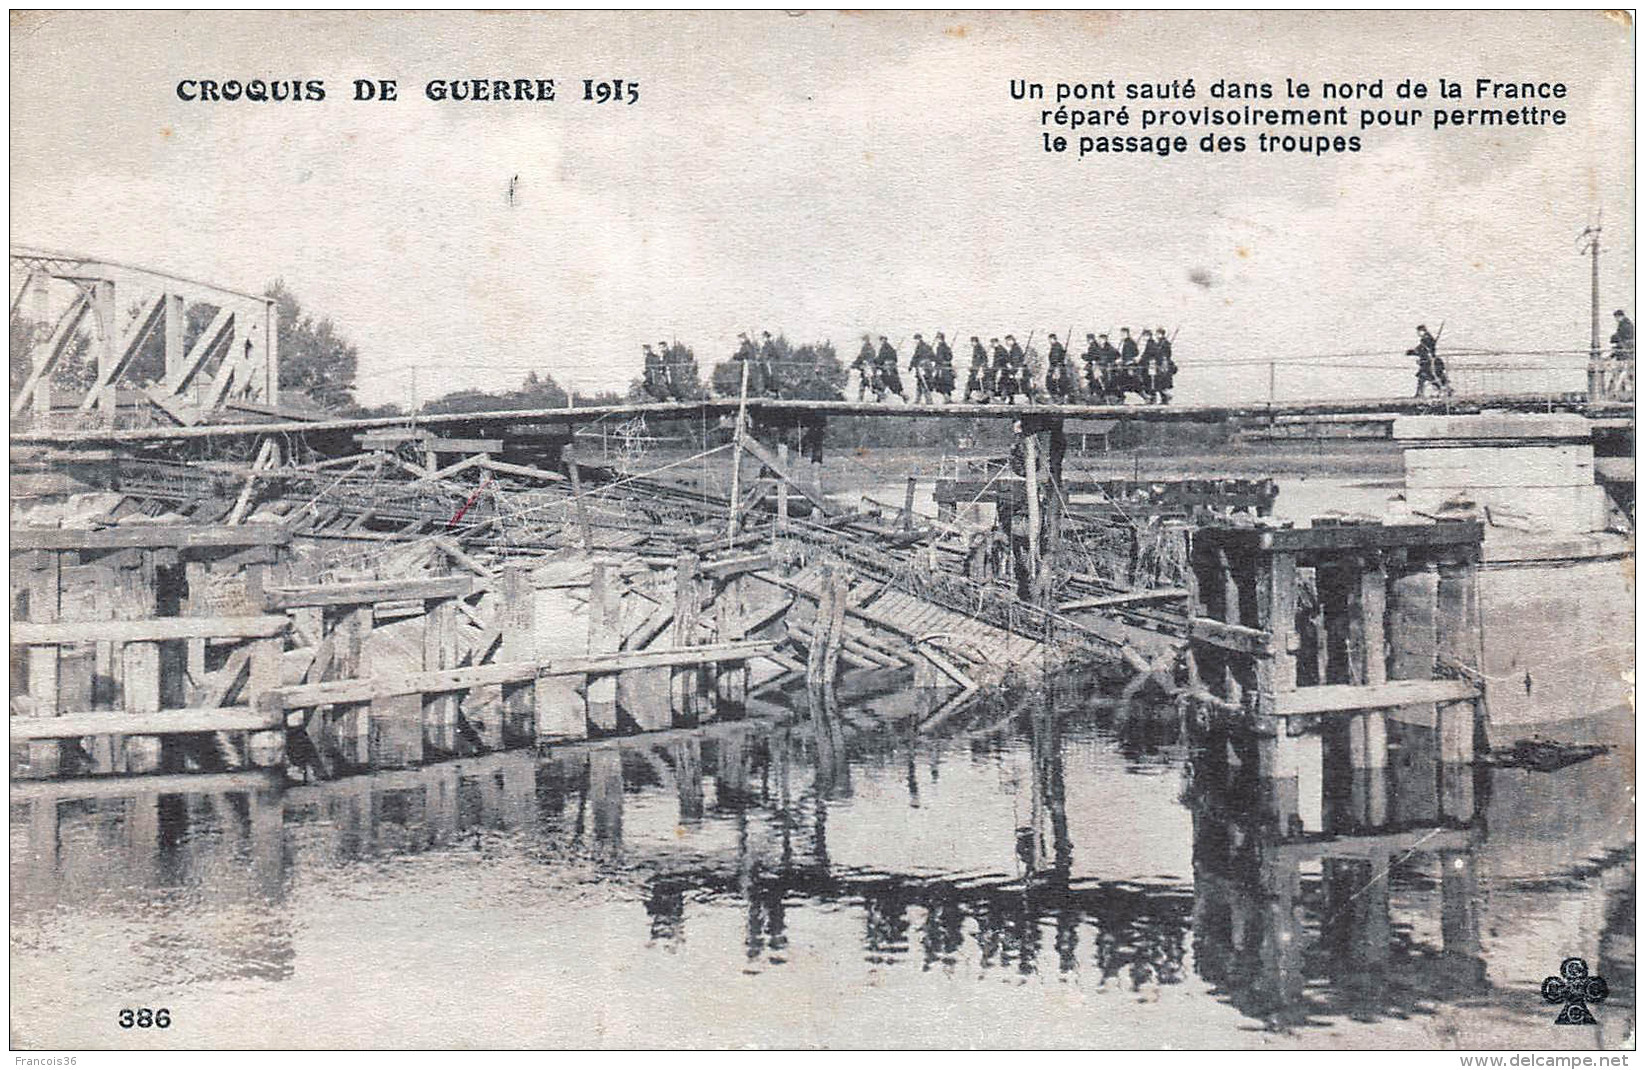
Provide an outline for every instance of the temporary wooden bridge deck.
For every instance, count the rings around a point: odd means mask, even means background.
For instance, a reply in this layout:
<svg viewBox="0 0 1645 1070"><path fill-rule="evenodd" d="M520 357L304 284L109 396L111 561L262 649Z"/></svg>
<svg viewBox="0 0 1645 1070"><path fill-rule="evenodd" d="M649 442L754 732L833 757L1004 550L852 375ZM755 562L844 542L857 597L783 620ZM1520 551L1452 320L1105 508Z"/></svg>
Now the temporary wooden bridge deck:
<svg viewBox="0 0 1645 1070"><path fill-rule="evenodd" d="M919 404L756 398L719 398L688 402L667 402L380 417L271 421L250 423L204 423L191 426L122 429L114 428L41 429L13 433L11 441L18 444L132 444L204 439L224 440L278 434L309 436L407 427L483 429L522 424L569 425L640 416L657 419L731 415L743 407L754 421L838 417L868 417L966 419L1130 419L1157 422L1209 422L1334 414L1464 414L1496 409L1533 412L1574 410L1596 418L1633 416L1632 402L1591 401L1583 394L1464 394L1443 398L1386 397L1152 405L1034 404Z"/></svg>

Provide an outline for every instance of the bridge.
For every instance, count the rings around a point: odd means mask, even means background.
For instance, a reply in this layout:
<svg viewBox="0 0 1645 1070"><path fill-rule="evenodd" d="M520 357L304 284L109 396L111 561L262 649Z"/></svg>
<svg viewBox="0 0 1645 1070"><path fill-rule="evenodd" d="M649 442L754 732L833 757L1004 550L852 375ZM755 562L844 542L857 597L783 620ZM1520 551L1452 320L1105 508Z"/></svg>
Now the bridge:
<svg viewBox="0 0 1645 1070"><path fill-rule="evenodd" d="M38 429L13 433L12 443L46 445L110 445L241 439L275 435L320 436L398 429L489 431L516 425L558 425L566 428L613 419L694 419L727 417L743 410L754 423L789 424L843 417L1021 420L1042 424L1069 419L1122 419L1152 422L1213 422L1347 414L1408 415L1460 415L1492 410L1530 412L1573 411L1597 419L1633 418L1633 401L1591 399L1584 393L1495 393L1423 398L1405 397L1334 398L1273 402L1260 401L1153 405L1062 404L921 404L761 398L716 398L685 402L662 402L355 418L270 419L259 422L211 423L175 427Z"/></svg>

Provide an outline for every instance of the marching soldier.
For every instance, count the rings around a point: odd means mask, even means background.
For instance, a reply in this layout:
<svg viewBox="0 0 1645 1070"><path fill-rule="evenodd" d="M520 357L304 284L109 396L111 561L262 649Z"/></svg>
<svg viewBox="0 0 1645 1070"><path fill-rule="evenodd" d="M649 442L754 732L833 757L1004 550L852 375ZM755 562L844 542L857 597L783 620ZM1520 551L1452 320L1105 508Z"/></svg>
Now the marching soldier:
<svg viewBox="0 0 1645 1070"><path fill-rule="evenodd" d="M877 365L874 346L870 335L864 333L861 347L857 356L850 367L858 373L859 381L858 401L863 401L866 393L872 388L877 401L880 395L880 387L877 380Z"/></svg>
<svg viewBox="0 0 1645 1070"><path fill-rule="evenodd" d="M916 392L915 403L930 403L932 395L931 385L934 375L935 353L929 344L924 341L922 334L916 333L914 339L916 346L911 362L910 369L915 381Z"/></svg>
<svg viewBox="0 0 1645 1070"><path fill-rule="evenodd" d="M1152 404L1157 400L1155 378L1158 366L1159 354L1158 342L1150 329L1144 329L1142 333L1141 373L1139 377L1141 389L1145 402Z"/></svg>
<svg viewBox="0 0 1645 1070"><path fill-rule="evenodd" d="M778 395L779 380L777 374L777 351L769 331L762 331L762 340L757 368L760 373L761 384L757 393L764 394L774 397Z"/></svg>
<svg viewBox="0 0 1645 1070"><path fill-rule="evenodd" d="M1118 361L1112 388L1113 392L1123 402L1125 393L1129 390L1140 390L1139 375L1140 356L1136 341L1131 337L1129 329L1122 327Z"/></svg>
<svg viewBox="0 0 1645 1070"><path fill-rule="evenodd" d="M1087 332L1087 347L1082 355L1083 369L1083 379L1086 391L1090 395L1095 396L1100 393L1100 383L1097 376L1097 363L1100 357L1100 350L1095 333Z"/></svg>
<svg viewBox="0 0 1645 1070"><path fill-rule="evenodd" d="M885 336L881 335L877 358L880 381L884 390L894 394L906 402L907 398L902 386L898 366L898 360L896 352Z"/></svg>
<svg viewBox="0 0 1645 1070"><path fill-rule="evenodd" d="M1631 360L1635 357L1635 326L1622 309L1617 309L1613 314L1617 322L1616 330L1610 338L1612 348L1611 355L1614 359Z"/></svg>
<svg viewBox="0 0 1645 1070"><path fill-rule="evenodd" d="M1452 392L1442 359L1437 353L1437 340L1423 324L1416 327L1419 342L1406 353L1417 358L1416 389L1415 397L1424 397L1427 385L1431 383L1437 392L1448 394Z"/></svg>
<svg viewBox="0 0 1645 1070"><path fill-rule="evenodd" d="M1071 392L1072 386L1067 367L1067 349L1053 332L1049 337L1049 343L1045 384L1048 396L1054 401L1066 400Z"/></svg>
<svg viewBox="0 0 1645 1070"><path fill-rule="evenodd" d="M1157 328L1156 341L1158 351L1157 364L1154 380L1156 392L1161 403L1169 404L1171 392L1174 388L1174 377L1177 371L1177 367L1174 361L1172 343L1163 326Z"/></svg>
<svg viewBox="0 0 1645 1070"><path fill-rule="evenodd" d="M1006 393L1005 380L1010 377L1010 364L1008 351L998 338L992 338L990 342L991 352L991 360L985 386L991 402Z"/></svg>
<svg viewBox="0 0 1645 1070"><path fill-rule="evenodd" d="M987 351L977 336L971 336L972 349L964 400L968 402L975 401L980 403L986 400L990 389L985 383L991 380Z"/></svg>
<svg viewBox="0 0 1645 1070"><path fill-rule="evenodd" d="M935 356L936 363L933 390L942 396L945 404L951 404L951 397L955 384L955 374L952 349L946 341L944 333L939 331L936 335Z"/></svg>

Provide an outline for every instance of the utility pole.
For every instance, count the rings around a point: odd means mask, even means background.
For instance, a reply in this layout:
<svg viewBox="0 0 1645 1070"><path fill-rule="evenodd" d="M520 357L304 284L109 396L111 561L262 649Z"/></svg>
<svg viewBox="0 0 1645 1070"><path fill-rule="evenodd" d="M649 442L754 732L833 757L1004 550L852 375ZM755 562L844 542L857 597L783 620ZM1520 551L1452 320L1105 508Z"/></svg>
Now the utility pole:
<svg viewBox="0 0 1645 1070"><path fill-rule="evenodd" d="M1597 223L1582 230L1578 240L1579 253L1589 253L1591 260L1591 314L1590 361L1588 371L1588 395L1590 400L1595 400L1603 393L1604 375L1601 365L1599 281L1599 263L1601 226Z"/></svg>

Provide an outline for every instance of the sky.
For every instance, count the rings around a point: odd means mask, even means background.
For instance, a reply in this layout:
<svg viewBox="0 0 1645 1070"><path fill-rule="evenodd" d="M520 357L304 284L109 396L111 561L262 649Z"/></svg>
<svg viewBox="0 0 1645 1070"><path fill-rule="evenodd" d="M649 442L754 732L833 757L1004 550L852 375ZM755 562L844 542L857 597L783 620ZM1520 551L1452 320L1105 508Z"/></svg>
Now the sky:
<svg viewBox="0 0 1645 1070"><path fill-rule="evenodd" d="M1576 237L1603 212L1602 335L1634 294L1634 31L1627 17L1584 12L1454 13L309 13L64 12L13 16L11 40L11 242L134 263L253 292L277 278L359 345L361 401L405 403L460 388L509 389L533 369L583 391L622 387L639 372L641 342L680 338L705 366L730 354L739 331L768 330L853 351L865 331L907 343L914 332L1019 337L1164 325L1177 332L1179 401L1266 398L1270 359L1284 361L1275 386L1280 398L1408 393L1414 324L1445 325L1441 349L1582 350L1589 339L1589 269ZM1306 80L1439 80L1564 81L1565 127L1365 130L1362 151L1323 158L1259 154L1085 157L1043 152L1038 103L1011 99L1010 80L1126 83L1195 78L1198 107L1215 80L1283 82ZM182 102L174 90L180 79L325 79L323 102ZM431 102L422 93L430 78L555 78L556 102ZM637 105L583 103L583 78L639 80ZM350 101L353 78L397 78L399 101Z"/></svg>

